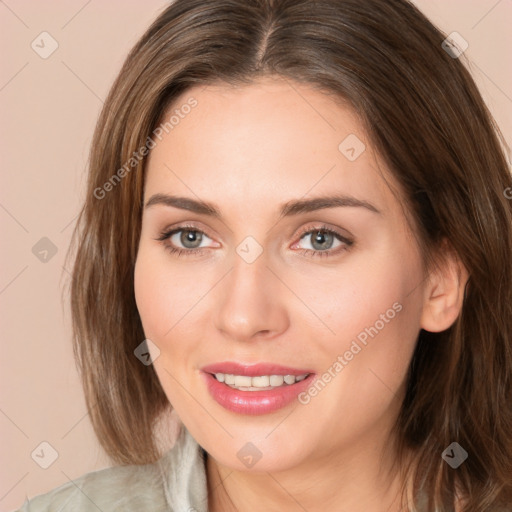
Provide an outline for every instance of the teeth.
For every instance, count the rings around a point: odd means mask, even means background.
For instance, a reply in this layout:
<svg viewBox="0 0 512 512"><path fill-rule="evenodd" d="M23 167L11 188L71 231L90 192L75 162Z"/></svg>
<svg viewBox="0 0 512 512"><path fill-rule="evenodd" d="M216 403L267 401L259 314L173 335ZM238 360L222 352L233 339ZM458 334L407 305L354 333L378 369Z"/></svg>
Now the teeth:
<svg viewBox="0 0 512 512"><path fill-rule="evenodd" d="M285 385L283 384L290 385L303 380L310 374L299 375L301 376L287 375L274 375L256 376L252 377L248 376L242 376L230 374L216 373L215 377L219 382L223 382L231 387L246 391L250 391L266 389L271 389L275 387L279 387Z"/></svg>
<svg viewBox="0 0 512 512"><path fill-rule="evenodd" d="M266 387L270 386L270 377L268 376L255 376L257 377L252 377L252 381L250 385L254 387Z"/></svg>
<svg viewBox="0 0 512 512"><path fill-rule="evenodd" d="M249 376L235 376L234 381L235 379L234 385L237 387L251 387L252 383L252 378Z"/></svg>
<svg viewBox="0 0 512 512"><path fill-rule="evenodd" d="M283 385L284 381L284 377L281 375L271 375L270 378L270 385L273 386L279 386Z"/></svg>

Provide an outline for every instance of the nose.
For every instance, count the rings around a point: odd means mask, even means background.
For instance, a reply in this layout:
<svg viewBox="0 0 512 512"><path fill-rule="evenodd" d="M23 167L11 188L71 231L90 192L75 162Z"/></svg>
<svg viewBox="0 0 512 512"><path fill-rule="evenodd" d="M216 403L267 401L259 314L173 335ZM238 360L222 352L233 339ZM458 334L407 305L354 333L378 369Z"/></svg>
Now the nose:
<svg viewBox="0 0 512 512"><path fill-rule="evenodd" d="M248 341L261 338L272 339L285 332L289 325L289 313L286 307L286 297L285 288L272 270L267 265L267 260L264 253L255 261L249 264L236 254L232 269L222 281L218 287L214 301L215 305L214 318L215 326L227 338L237 341Z"/></svg>

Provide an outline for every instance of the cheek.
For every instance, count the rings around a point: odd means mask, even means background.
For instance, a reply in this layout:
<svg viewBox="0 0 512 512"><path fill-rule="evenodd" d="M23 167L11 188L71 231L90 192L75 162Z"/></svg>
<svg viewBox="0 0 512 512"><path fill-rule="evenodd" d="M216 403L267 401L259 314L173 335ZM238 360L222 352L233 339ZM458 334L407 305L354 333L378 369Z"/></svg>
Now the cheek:
<svg viewBox="0 0 512 512"><path fill-rule="evenodd" d="M397 254L392 257L382 257L377 260L368 259L351 267L349 272L340 272L338 276L325 281L325 293L309 297L318 308L318 313L335 333L315 338L316 352L323 355L318 367L324 372L320 377L326 384L316 388L324 391L309 390L310 394L303 397L304 401L311 399L309 403L318 417L336 419L332 424L332 436L336 437L336 425L344 424L349 433L365 432L383 417L396 409L400 395L417 339L421 309L421 294L419 288L415 290L421 275L415 260L407 260Z"/></svg>
<svg viewBox="0 0 512 512"><path fill-rule="evenodd" d="M184 360L180 353L180 346L176 342L179 338L174 338L173 343L168 342L175 336L181 326L177 321L186 313L181 311L184 300L181 284L170 280L168 265L165 261L165 251L163 256L142 243L139 249L134 271L134 289L136 304L146 338L152 341L158 348L158 357L153 357L153 367L169 400L173 404L178 401L174 395L176 391L173 378L175 371L171 361Z"/></svg>
<svg viewBox="0 0 512 512"><path fill-rule="evenodd" d="M186 306L189 296L194 294L194 285L190 280L190 276L186 276L171 263L170 257L163 248L151 246L147 243L141 242L138 253L134 271L134 290L137 307L147 334L151 334L157 338L163 338L165 334L172 326L186 311Z"/></svg>
<svg viewBox="0 0 512 512"><path fill-rule="evenodd" d="M162 340L175 321L176 311L180 303L178 295L183 297L183 291L178 284L174 286L170 285L169 265L165 265L164 257L141 244L138 254L134 272L134 285L135 299L146 337L151 339Z"/></svg>
<svg viewBox="0 0 512 512"><path fill-rule="evenodd" d="M421 267L416 259L406 250L381 253L379 258L370 256L359 260L347 270L324 280L324 293L311 295L309 300L318 307L318 314L334 333L317 338L317 346L321 346L321 352L327 355L322 361L325 369L342 376L336 386L342 402L352 402L351 390L358 389L358 399L353 402L354 407L360 399L371 401L377 397L379 401L389 395L389 390L395 393L403 383L414 349L419 329L422 301L421 286Z"/></svg>
<svg viewBox="0 0 512 512"><path fill-rule="evenodd" d="M151 265L146 251L140 246L134 270L134 289L136 305L142 322L145 334L150 339L155 335L156 320L161 317L162 302L161 291L158 285L157 274L158 276L158 269L156 265Z"/></svg>
<svg viewBox="0 0 512 512"><path fill-rule="evenodd" d="M406 251L388 251L376 256L370 253L362 258L354 258L348 265L333 269L321 276L317 274L308 279L301 277L297 280L297 289L299 293L330 329L331 333L322 338L335 345L337 349L342 349L345 342L358 338L363 342L373 334L401 330L409 323L418 329L421 306L418 285L421 279L421 270L416 259L406 256Z"/></svg>
<svg viewBox="0 0 512 512"><path fill-rule="evenodd" d="M135 298L145 335L158 346L160 353L154 368L160 376L167 378L165 374L161 375L159 370L161 366L173 372L180 371L188 364L193 364L191 360L202 339L202 326L198 317L201 313L202 300L212 286L203 275L190 266L173 262L165 250L141 243L134 271L134 286Z"/></svg>

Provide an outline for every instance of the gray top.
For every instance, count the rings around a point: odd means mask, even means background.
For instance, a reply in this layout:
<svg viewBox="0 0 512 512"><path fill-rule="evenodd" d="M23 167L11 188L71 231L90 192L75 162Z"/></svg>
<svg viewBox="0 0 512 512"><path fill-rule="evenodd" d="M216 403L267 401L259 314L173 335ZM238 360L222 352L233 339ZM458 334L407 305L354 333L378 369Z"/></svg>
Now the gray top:
<svg viewBox="0 0 512 512"><path fill-rule="evenodd" d="M18 512L132 512L150 511L155 512L207 512L208 506L204 451L182 424L180 433L173 447L157 462L145 465L117 466L87 473L72 482L66 483L44 494L39 495L26 501Z"/></svg>

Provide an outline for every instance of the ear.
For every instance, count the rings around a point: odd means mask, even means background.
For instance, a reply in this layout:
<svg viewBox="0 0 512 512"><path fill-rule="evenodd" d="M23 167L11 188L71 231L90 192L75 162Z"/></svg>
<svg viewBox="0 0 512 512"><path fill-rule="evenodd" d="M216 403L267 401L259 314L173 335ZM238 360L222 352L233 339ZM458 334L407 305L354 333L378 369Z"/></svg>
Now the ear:
<svg viewBox="0 0 512 512"><path fill-rule="evenodd" d="M430 274L425 287L423 307L420 323L422 329L432 332L440 332L446 330L455 322L461 311L465 294L465 289L469 276L467 270L447 241L444 242L437 258L437 264Z"/></svg>

